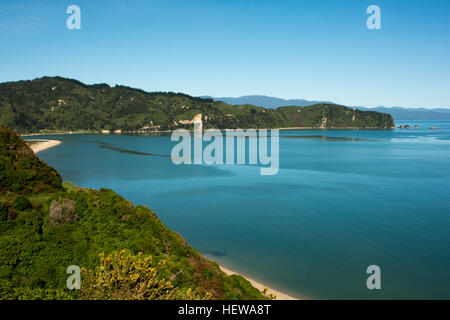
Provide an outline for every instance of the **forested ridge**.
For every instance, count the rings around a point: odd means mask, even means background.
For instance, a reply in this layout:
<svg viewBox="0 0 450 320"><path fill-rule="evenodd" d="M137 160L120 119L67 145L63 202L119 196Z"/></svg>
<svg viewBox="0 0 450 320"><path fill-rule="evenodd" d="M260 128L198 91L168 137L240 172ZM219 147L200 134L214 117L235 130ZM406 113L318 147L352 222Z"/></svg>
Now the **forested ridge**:
<svg viewBox="0 0 450 320"><path fill-rule="evenodd" d="M329 128L372 128L385 129L394 127L394 123L390 115L372 111L361 111L333 104L322 103L306 107L293 106L270 109L249 105L230 105L223 102L193 97L182 93L164 92L150 92L119 85L112 87L106 84L87 85L75 80L58 77L44 77L29 81L6 82L0 84L0 123L5 125L21 133L33 133L45 130L56 131L70 131L83 130L99 132L103 130L119 131L146 131L173 130L179 128L191 128L192 126L186 122L193 119L195 115L202 114L203 128L229 129L236 128L275 128L298 127Z"/></svg>

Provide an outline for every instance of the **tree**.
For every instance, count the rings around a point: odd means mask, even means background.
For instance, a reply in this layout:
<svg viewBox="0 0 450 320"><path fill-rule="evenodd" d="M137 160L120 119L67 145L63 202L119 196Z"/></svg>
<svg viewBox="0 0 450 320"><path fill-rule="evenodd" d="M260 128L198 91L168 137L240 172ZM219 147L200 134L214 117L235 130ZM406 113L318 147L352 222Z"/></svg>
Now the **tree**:
<svg viewBox="0 0 450 320"><path fill-rule="evenodd" d="M22 211L26 211L27 210L32 209L32 205L28 199L26 197L22 196L17 196L14 201L13 204L14 209Z"/></svg>

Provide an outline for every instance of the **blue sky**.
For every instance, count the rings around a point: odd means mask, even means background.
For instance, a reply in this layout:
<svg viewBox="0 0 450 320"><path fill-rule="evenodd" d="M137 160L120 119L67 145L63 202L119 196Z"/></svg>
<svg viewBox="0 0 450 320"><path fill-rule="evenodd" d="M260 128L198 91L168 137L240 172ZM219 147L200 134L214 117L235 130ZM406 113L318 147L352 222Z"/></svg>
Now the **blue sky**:
<svg viewBox="0 0 450 320"><path fill-rule="evenodd" d="M254 1L206 1L136 0L44 1L0 0L0 82L37 78L48 74L73 78L89 84L103 82L111 85L122 84L150 91L175 91L193 95L230 96L261 94L287 98L301 98L315 100L328 100L347 105L425 107L450 107L450 0L378 0ZM66 9L71 3L81 7L81 30L66 29ZM367 8L371 3L381 7L381 30L368 30L366 26Z"/></svg>

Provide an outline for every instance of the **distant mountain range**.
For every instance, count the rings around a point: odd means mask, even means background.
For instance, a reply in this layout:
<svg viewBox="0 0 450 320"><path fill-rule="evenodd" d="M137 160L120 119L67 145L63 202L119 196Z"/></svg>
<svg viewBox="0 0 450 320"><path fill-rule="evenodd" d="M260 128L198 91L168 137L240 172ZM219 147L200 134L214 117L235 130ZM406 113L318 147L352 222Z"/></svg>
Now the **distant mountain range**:
<svg viewBox="0 0 450 320"><path fill-rule="evenodd" d="M246 95L248 96L234 97L223 97L219 98L208 96L202 96L202 98L208 98L217 101L222 101L228 104L235 105L249 104L266 108L276 108L286 106L300 106L302 107L314 105L320 103L334 104L333 102L327 101L313 101L302 99L284 99L261 95ZM358 106L353 107L362 110L375 111L383 113L391 114L394 120L450 120L450 109L446 109L442 108L438 109L413 108L393 107L388 108L386 107L380 106L373 108Z"/></svg>
<svg viewBox="0 0 450 320"><path fill-rule="evenodd" d="M386 108L388 107L379 106L374 108L356 107L357 108L364 111L367 110L377 111L378 112L391 114L394 120L450 120L450 109L439 108L439 109L412 108L394 107Z"/></svg>
<svg viewBox="0 0 450 320"><path fill-rule="evenodd" d="M284 106L309 106L321 103L334 104L333 102L327 101L311 101L303 99L289 99L289 100L273 97L261 95L246 95L248 96L234 97L225 97L217 98L209 96L203 96L200 98L205 98L212 99L216 101L222 101L228 104L235 105L239 105L248 104L262 107L267 108L276 108Z"/></svg>

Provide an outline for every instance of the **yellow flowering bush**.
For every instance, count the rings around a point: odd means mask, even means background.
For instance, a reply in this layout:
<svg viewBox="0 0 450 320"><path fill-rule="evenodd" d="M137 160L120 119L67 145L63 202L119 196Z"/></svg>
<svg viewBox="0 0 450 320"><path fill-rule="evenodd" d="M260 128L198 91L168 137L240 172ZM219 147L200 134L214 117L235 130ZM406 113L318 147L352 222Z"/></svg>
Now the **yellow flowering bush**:
<svg viewBox="0 0 450 320"><path fill-rule="evenodd" d="M268 287L264 287L264 290L263 288L262 293L267 300L274 300L278 297L276 295L269 292L269 288Z"/></svg>
<svg viewBox="0 0 450 320"><path fill-rule="evenodd" d="M81 294L82 298L88 299L117 300L172 300L176 299L191 300L197 300L208 299L212 296L209 293L201 294L190 289L184 292L175 287L171 281L159 277L158 272L165 264L164 260L154 264L151 256L145 258L141 252L136 257L123 250L116 254L112 254L105 257L104 253L100 253L100 264L95 271L91 270L82 269L83 278Z"/></svg>

